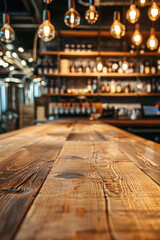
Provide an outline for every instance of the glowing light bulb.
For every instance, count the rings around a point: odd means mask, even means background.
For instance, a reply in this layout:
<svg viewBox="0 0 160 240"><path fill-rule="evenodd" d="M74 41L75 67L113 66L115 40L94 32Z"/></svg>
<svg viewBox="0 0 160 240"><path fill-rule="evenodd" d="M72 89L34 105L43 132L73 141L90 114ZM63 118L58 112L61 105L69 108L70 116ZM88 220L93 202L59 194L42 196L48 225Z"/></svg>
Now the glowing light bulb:
<svg viewBox="0 0 160 240"><path fill-rule="evenodd" d="M160 9L157 4L157 0L153 0L153 2L151 6L148 11L148 16L151 21L156 21L160 16Z"/></svg>
<svg viewBox="0 0 160 240"><path fill-rule="evenodd" d="M153 28L151 28L151 32L150 36L147 41L146 46L147 44L147 48L151 49L149 50L153 50L157 49L159 43L158 40L155 35L155 29Z"/></svg>
<svg viewBox="0 0 160 240"><path fill-rule="evenodd" d="M142 43L143 39L143 37L139 30L140 29L139 24L136 24L136 28L134 33L133 34L131 39L133 44L136 44L134 45L138 46Z"/></svg>
<svg viewBox="0 0 160 240"><path fill-rule="evenodd" d="M101 72L103 68L103 65L102 60L99 56L97 59L98 60L97 63L97 68L98 72Z"/></svg>
<svg viewBox="0 0 160 240"><path fill-rule="evenodd" d="M7 43L11 43L15 38L15 33L13 29L10 25L10 18L8 14L4 13L3 16L3 26L0 30L0 40L3 42Z"/></svg>
<svg viewBox="0 0 160 240"><path fill-rule="evenodd" d="M69 10L65 13L64 20L64 21L66 25L67 26L71 28L73 28L77 27L80 23L80 14L76 11L75 6L75 1L73 0L68 0L68 8Z"/></svg>
<svg viewBox="0 0 160 240"><path fill-rule="evenodd" d="M55 38L55 29L53 25L51 24L50 19L50 12L48 10L44 10L43 13L43 23L39 26L38 33L39 39L40 37L43 41L47 42Z"/></svg>
<svg viewBox="0 0 160 240"><path fill-rule="evenodd" d="M139 0L139 6L142 7L146 6L147 4L147 0Z"/></svg>
<svg viewBox="0 0 160 240"><path fill-rule="evenodd" d="M85 14L85 18L88 22L89 24L93 24L97 21L99 16L94 4L94 0L90 0L90 3L89 8L86 12Z"/></svg>
<svg viewBox="0 0 160 240"><path fill-rule="evenodd" d="M137 22L140 16L140 12L139 9L137 9L135 4L133 0L132 2L133 2L130 6L130 7L127 11L126 15L126 19L131 23L133 24Z"/></svg>
<svg viewBox="0 0 160 240"><path fill-rule="evenodd" d="M80 23L80 16L78 12L73 8L70 8L66 13L64 19L65 24L69 27L72 28L73 28L77 27Z"/></svg>
<svg viewBox="0 0 160 240"><path fill-rule="evenodd" d="M128 69L128 62L125 60L124 59L122 66L123 71L126 72Z"/></svg>
<svg viewBox="0 0 160 240"><path fill-rule="evenodd" d="M120 21L120 13L116 11L114 13L114 18L112 26L111 24L110 32L113 37L119 39L123 36L125 35L125 27Z"/></svg>

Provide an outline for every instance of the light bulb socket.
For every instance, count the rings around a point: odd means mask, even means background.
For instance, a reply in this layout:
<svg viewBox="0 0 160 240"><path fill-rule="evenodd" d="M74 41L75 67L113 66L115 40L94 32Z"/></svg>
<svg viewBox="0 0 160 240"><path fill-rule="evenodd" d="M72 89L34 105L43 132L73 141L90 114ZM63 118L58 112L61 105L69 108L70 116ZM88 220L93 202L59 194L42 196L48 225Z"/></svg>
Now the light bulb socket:
<svg viewBox="0 0 160 240"><path fill-rule="evenodd" d="M135 28L135 30L139 31L140 29L140 24L138 23L136 23Z"/></svg>
<svg viewBox="0 0 160 240"><path fill-rule="evenodd" d="M3 24L3 25L6 24L10 25L10 18L9 14L5 13L4 12L2 16Z"/></svg>
<svg viewBox="0 0 160 240"><path fill-rule="evenodd" d="M157 0L153 0L152 3L157 3Z"/></svg>
<svg viewBox="0 0 160 240"><path fill-rule="evenodd" d="M53 1L49 0L43 0L43 3L48 4L49 4Z"/></svg>
<svg viewBox="0 0 160 240"><path fill-rule="evenodd" d="M50 11L48 10L43 10L43 22L46 20L50 21L51 17L50 16Z"/></svg>
<svg viewBox="0 0 160 240"><path fill-rule="evenodd" d="M117 20L120 21L120 12L118 11L114 11L114 13L113 20Z"/></svg>
<svg viewBox="0 0 160 240"><path fill-rule="evenodd" d="M150 35L155 35L155 28L153 26L150 31Z"/></svg>
<svg viewBox="0 0 160 240"><path fill-rule="evenodd" d="M75 9L75 0L68 0L68 8L70 9L71 8Z"/></svg>
<svg viewBox="0 0 160 240"><path fill-rule="evenodd" d="M89 5L92 6L92 5L95 6L95 1L93 0L89 0Z"/></svg>

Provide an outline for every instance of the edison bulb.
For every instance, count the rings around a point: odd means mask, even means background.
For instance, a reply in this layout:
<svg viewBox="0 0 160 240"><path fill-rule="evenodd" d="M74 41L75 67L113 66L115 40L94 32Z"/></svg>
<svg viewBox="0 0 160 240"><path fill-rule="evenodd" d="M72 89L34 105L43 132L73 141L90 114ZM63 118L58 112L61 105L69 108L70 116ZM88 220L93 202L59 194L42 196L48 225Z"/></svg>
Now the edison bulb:
<svg viewBox="0 0 160 240"><path fill-rule="evenodd" d="M39 27L38 31L38 35L43 41L47 42L51 40L55 37L55 29L53 25L51 24L49 20L44 20L44 21Z"/></svg>
<svg viewBox="0 0 160 240"><path fill-rule="evenodd" d="M149 50L153 50L157 49L158 45L158 40L155 35L152 35L148 38L147 43L147 48L151 49Z"/></svg>
<svg viewBox="0 0 160 240"><path fill-rule="evenodd" d="M160 16L160 9L157 4L157 1L155 0L153 0L153 2L151 6L148 11L148 16L151 21L156 21Z"/></svg>
<svg viewBox="0 0 160 240"><path fill-rule="evenodd" d="M97 11L96 10L95 6L94 5L90 5L89 9L87 10L85 14L85 18L88 22L89 24L93 24L97 21L99 16Z"/></svg>
<svg viewBox="0 0 160 240"><path fill-rule="evenodd" d="M123 36L125 35L125 25L124 25L117 20L114 20L113 24L111 25L110 32L113 37L119 39Z"/></svg>
<svg viewBox="0 0 160 240"><path fill-rule="evenodd" d="M125 73L128 69L128 62L125 60L122 65L122 68Z"/></svg>
<svg viewBox="0 0 160 240"><path fill-rule="evenodd" d="M140 12L139 9L137 9L135 4L131 4L130 8L128 9L126 14L126 18L129 22L133 24L137 22L140 16Z"/></svg>
<svg viewBox="0 0 160 240"><path fill-rule="evenodd" d="M139 30L139 24L137 24L136 27L135 32L133 34L131 39L133 44L136 44L134 45L138 46L142 43L143 39L143 37Z"/></svg>
<svg viewBox="0 0 160 240"><path fill-rule="evenodd" d="M139 6L142 7L146 6L147 4L147 0L139 0Z"/></svg>
<svg viewBox="0 0 160 240"><path fill-rule="evenodd" d="M66 13L64 19L65 24L69 27L72 28L73 28L77 27L80 23L80 16L78 12L73 8L70 8Z"/></svg>
<svg viewBox="0 0 160 240"><path fill-rule="evenodd" d="M44 3L49 4L53 1L51 0L43 0Z"/></svg>
<svg viewBox="0 0 160 240"><path fill-rule="evenodd" d="M7 43L11 43L15 38L15 33L13 29L10 25L6 23L7 24L4 24L2 28L0 30L0 40L3 42Z"/></svg>

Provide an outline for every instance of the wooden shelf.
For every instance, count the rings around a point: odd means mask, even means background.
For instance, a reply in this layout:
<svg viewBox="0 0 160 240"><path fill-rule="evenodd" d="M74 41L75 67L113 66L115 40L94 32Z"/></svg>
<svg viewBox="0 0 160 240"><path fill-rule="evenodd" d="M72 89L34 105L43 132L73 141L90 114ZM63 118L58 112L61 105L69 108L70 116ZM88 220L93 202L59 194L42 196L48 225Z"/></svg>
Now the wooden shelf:
<svg viewBox="0 0 160 240"><path fill-rule="evenodd" d="M107 37L112 38L110 31L106 30L100 30L102 31L96 30L98 31L94 30L96 31L90 30L91 31L84 30L80 30L80 29L78 30L62 30L57 33L60 37L75 37L79 38L83 37L87 38L100 37L98 36L102 37L106 37L107 39ZM150 31L141 31L142 35L146 37L148 37L150 35ZM126 34L127 37L129 37L133 35L133 31L127 31ZM157 38L158 37L160 36L160 32L158 30L156 33Z"/></svg>
<svg viewBox="0 0 160 240"><path fill-rule="evenodd" d="M104 77L108 78L106 77L113 78L111 77L120 78L127 78L134 77L132 78L139 77L160 77L160 73L152 74L148 74L132 73L127 74L111 73L104 74L102 73L61 73L57 74L41 74L37 76L42 77L44 76L47 77L61 76L59 77L79 77L83 78L94 77Z"/></svg>
<svg viewBox="0 0 160 240"><path fill-rule="evenodd" d="M147 56L160 57L160 53L154 52L147 52L141 53L133 52L135 53L125 52L111 52L105 51L97 52L99 51L83 52L74 52L56 51L44 51L39 54L41 55L51 55L56 56L58 55L64 57L95 57L99 56L106 57L125 57L123 56L130 57Z"/></svg>
<svg viewBox="0 0 160 240"><path fill-rule="evenodd" d="M160 93L149 93L151 94L145 93L127 93L129 94L123 93L96 93L88 94L90 93L82 94L71 94L65 93L67 94L43 94L43 96L47 96L62 97L84 97L82 96L91 97L160 97Z"/></svg>

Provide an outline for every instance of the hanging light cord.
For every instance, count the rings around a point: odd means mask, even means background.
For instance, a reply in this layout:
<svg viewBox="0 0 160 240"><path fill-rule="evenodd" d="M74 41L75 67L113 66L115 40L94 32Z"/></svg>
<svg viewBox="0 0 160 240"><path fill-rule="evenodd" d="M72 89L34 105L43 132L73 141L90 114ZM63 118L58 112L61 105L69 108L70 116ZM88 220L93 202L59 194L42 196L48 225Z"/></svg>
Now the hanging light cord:
<svg viewBox="0 0 160 240"><path fill-rule="evenodd" d="M5 0L3 0L4 4L4 11L6 14L7 10L7 1Z"/></svg>

